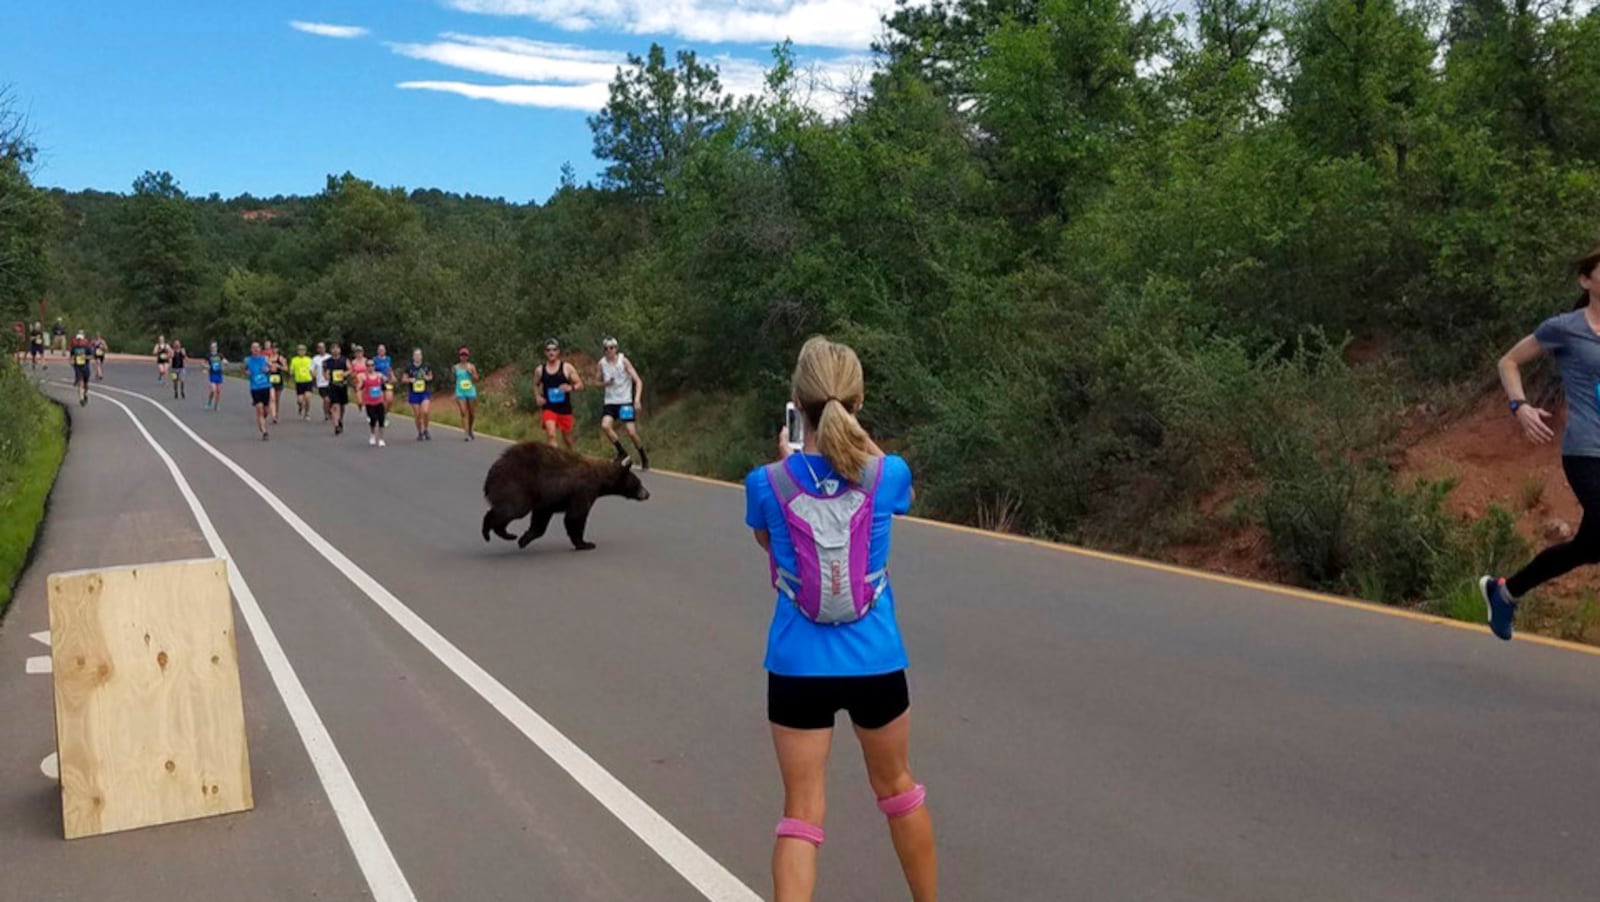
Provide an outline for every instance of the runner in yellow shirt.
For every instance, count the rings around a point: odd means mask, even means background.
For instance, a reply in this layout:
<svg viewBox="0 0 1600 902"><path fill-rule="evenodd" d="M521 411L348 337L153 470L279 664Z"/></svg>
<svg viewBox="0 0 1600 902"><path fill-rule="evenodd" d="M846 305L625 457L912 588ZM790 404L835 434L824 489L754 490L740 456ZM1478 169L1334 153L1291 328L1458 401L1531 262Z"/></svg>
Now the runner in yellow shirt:
<svg viewBox="0 0 1600 902"><path fill-rule="evenodd" d="M312 359L308 356L306 346L302 344L297 347L296 356L290 360L290 372L295 385L297 408L303 421L309 421L311 409L311 398L315 388Z"/></svg>

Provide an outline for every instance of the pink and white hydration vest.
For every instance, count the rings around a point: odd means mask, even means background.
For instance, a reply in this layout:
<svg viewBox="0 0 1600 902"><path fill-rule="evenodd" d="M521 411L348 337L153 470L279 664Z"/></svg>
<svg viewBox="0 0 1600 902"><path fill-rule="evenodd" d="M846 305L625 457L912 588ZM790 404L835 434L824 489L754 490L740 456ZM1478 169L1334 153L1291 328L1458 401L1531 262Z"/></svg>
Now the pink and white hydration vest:
<svg viewBox="0 0 1600 902"><path fill-rule="evenodd" d="M766 467L767 474L782 509L796 553L798 574L789 572L770 559L774 587L793 602L806 618L818 624L837 625L852 623L865 617L888 586L887 569L867 573L874 508L874 498L882 473L882 458L872 458L866 465L859 485L851 484L840 495L825 497L802 490L782 461Z"/></svg>

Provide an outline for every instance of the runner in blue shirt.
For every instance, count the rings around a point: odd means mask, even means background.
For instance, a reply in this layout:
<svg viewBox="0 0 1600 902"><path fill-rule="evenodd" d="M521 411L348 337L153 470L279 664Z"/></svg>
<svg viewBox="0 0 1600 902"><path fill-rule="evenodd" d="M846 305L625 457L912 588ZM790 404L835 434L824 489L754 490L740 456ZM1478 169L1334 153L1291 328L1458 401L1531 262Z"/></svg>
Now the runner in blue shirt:
<svg viewBox="0 0 1600 902"><path fill-rule="evenodd" d="M273 384L271 378L272 367L268 357L264 355L260 342L251 342L250 354L246 361L251 397L255 410L257 427L263 441L268 440L267 424L273 402Z"/></svg>
<svg viewBox="0 0 1600 902"><path fill-rule="evenodd" d="M210 342L207 359L208 386L208 398L205 407L212 412L219 409L224 381L224 368L225 358L219 353L217 342Z"/></svg>
<svg viewBox="0 0 1600 902"><path fill-rule="evenodd" d="M926 789L915 781L909 767L910 706L904 645L897 626L894 594L887 575L892 517L909 512L912 498L911 473L903 458L884 455L856 419L864 394L862 369L856 354L846 346L815 337L803 347L792 382L792 396L805 421L803 449L794 453L780 433L778 463L753 471L746 479L746 522L767 554L777 596L767 644L768 714L784 786L784 815L776 831L773 865L776 899L810 900L815 888L825 802L826 768L837 711L847 710L863 749L869 779L915 902L929 902L937 898L937 860L932 819L924 804Z"/></svg>

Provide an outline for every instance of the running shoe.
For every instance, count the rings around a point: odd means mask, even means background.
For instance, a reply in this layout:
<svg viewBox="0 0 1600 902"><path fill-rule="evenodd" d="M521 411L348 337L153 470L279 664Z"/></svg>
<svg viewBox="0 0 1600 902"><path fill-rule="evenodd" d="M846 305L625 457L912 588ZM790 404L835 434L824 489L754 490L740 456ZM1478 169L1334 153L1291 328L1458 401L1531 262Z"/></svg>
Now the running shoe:
<svg viewBox="0 0 1600 902"><path fill-rule="evenodd" d="M369 436L369 446L376 446L378 442L376 436Z"/></svg>
<svg viewBox="0 0 1600 902"><path fill-rule="evenodd" d="M431 430L425 430L423 435L424 441L431 441Z"/></svg>
<svg viewBox="0 0 1600 902"><path fill-rule="evenodd" d="M1513 635L1513 624L1518 602L1511 597L1505 587L1505 580L1485 575L1479 582L1480 591L1486 603L1488 623L1494 635L1503 640L1510 641Z"/></svg>
<svg viewBox="0 0 1600 902"><path fill-rule="evenodd" d="M377 442L377 446L381 448L382 447L387 447L385 439L379 439Z"/></svg>
<svg viewBox="0 0 1600 902"><path fill-rule="evenodd" d="M261 437L262 441L268 441L270 435L266 432L262 432Z"/></svg>

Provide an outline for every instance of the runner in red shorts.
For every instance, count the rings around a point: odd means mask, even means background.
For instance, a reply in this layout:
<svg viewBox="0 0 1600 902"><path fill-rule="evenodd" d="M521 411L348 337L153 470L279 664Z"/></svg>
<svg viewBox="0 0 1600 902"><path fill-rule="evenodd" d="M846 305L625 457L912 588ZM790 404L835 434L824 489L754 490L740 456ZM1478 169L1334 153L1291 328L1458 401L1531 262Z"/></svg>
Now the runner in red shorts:
<svg viewBox="0 0 1600 902"><path fill-rule="evenodd" d="M576 368L562 359L560 343L552 337L544 344L545 360L535 381L535 392L542 409L541 424L551 446L556 446L558 431L566 448L575 451L573 439L574 419L571 395L584 387Z"/></svg>

